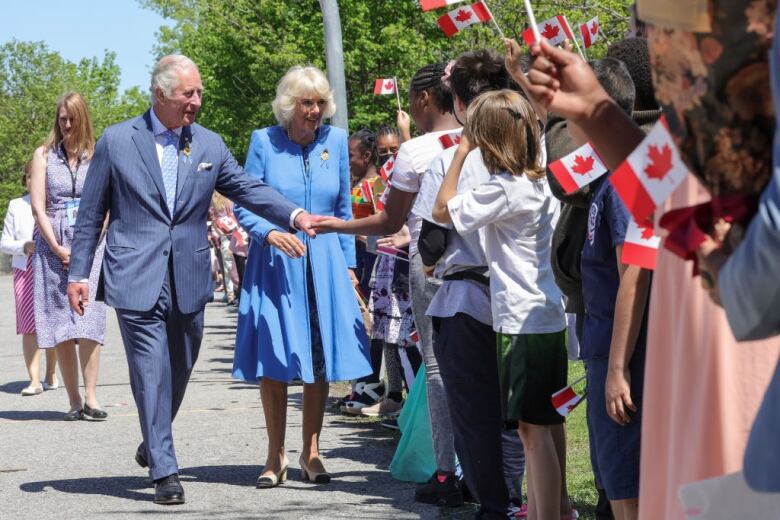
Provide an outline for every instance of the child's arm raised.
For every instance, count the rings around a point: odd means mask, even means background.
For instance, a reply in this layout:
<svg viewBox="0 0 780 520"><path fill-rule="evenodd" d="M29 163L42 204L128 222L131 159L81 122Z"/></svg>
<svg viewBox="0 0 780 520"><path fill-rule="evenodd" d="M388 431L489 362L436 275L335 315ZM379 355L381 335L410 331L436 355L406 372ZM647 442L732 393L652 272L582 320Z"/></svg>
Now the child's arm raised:
<svg viewBox="0 0 780 520"><path fill-rule="evenodd" d="M636 411L637 409L632 400L630 386L631 380L628 366L633 354L645 310L650 283L650 271L633 265L625 265L620 260L622 253L622 245L618 245L616 249L620 282L616 302L609 358L609 366L605 389L606 406L609 416L620 425L626 425L630 420L627 410Z"/></svg>
<svg viewBox="0 0 780 520"><path fill-rule="evenodd" d="M432 216L435 221L442 224L451 224L452 220L448 206L448 202L457 195L457 191L458 183L462 168L467 156L474 148L472 145L465 129L464 130L454 156L453 160L448 169L440 187L432 212Z"/></svg>

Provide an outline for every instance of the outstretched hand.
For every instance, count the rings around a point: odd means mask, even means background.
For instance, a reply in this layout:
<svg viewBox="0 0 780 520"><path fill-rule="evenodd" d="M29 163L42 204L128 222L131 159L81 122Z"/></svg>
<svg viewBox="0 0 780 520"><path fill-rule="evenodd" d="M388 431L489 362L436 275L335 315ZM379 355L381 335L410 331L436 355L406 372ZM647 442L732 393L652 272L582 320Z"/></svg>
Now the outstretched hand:
<svg viewBox="0 0 780 520"><path fill-rule="evenodd" d="M334 216L318 216L313 226L316 233L327 233L338 232L342 230L342 226L345 222L344 220Z"/></svg>
<svg viewBox="0 0 780 520"><path fill-rule="evenodd" d="M589 65L577 55L569 51L551 46L547 41L534 44L531 49L532 65L528 75L528 94L537 102L549 110L575 123L589 119L602 103L611 101L609 97L601 86Z"/></svg>

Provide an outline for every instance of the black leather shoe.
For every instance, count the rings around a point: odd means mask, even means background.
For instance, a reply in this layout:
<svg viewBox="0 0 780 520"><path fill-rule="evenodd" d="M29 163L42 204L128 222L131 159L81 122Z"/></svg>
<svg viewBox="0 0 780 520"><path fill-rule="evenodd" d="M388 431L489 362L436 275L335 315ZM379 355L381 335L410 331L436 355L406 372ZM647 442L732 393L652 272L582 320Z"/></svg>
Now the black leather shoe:
<svg viewBox="0 0 780 520"><path fill-rule="evenodd" d="M148 468L148 463L146 459L143 447L143 443L138 446L135 456L135 460L141 468Z"/></svg>
<svg viewBox="0 0 780 520"><path fill-rule="evenodd" d="M185 503L184 491L179 481L177 473L163 478L155 480L155 490L154 503L161 505L176 505Z"/></svg>

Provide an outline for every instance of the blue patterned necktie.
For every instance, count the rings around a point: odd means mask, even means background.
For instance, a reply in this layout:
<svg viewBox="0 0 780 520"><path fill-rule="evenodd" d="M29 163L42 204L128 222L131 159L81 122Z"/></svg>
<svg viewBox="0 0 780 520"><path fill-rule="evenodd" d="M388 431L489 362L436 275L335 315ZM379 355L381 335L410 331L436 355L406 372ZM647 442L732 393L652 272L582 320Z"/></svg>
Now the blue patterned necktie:
<svg viewBox="0 0 780 520"><path fill-rule="evenodd" d="M166 202L169 210L169 214L173 216L175 208L175 200L177 183L178 163L178 145L179 137L175 132L168 130L162 134L166 139L163 151L161 169L166 195Z"/></svg>

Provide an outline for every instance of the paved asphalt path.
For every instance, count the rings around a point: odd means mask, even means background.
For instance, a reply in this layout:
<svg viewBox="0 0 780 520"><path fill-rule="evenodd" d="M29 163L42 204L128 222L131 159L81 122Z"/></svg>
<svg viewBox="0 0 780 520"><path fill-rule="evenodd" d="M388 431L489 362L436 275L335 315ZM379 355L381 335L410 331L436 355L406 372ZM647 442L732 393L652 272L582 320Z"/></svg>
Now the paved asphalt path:
<svg viewBox="0 0 780 520"><path fill-rule="evenodd" d="M218 302L207 306L204 342L182 408L174 424L174 436L187 503L182 506L159 507L152 503L153 490L145 472L132 459L140 437L137 413L130 391L126 361L113 309L108 312L106 345L102 348L98 398L110 416L106 422L63 422L62 415L69 408L64 388L31 397L20 397L19 392L27 384L20 339L15 333L12 277L0 276L0 417L0 519L110 519L175 517L190 519L243 519L352 518L357 519L472 518L473 508L441 509L412 502L414 484L394 481L387 470L399 435L373 423L327 411L321 447L335 481L323 487L302 482L297 460L301 449L301 386L290 387L287 444L291 468L286 485L270 490L256 490L254 484L264 460L266 434L257 387L231 379L236 311ZM342 384L331 388L331 403L348 388Z"/></svg>

